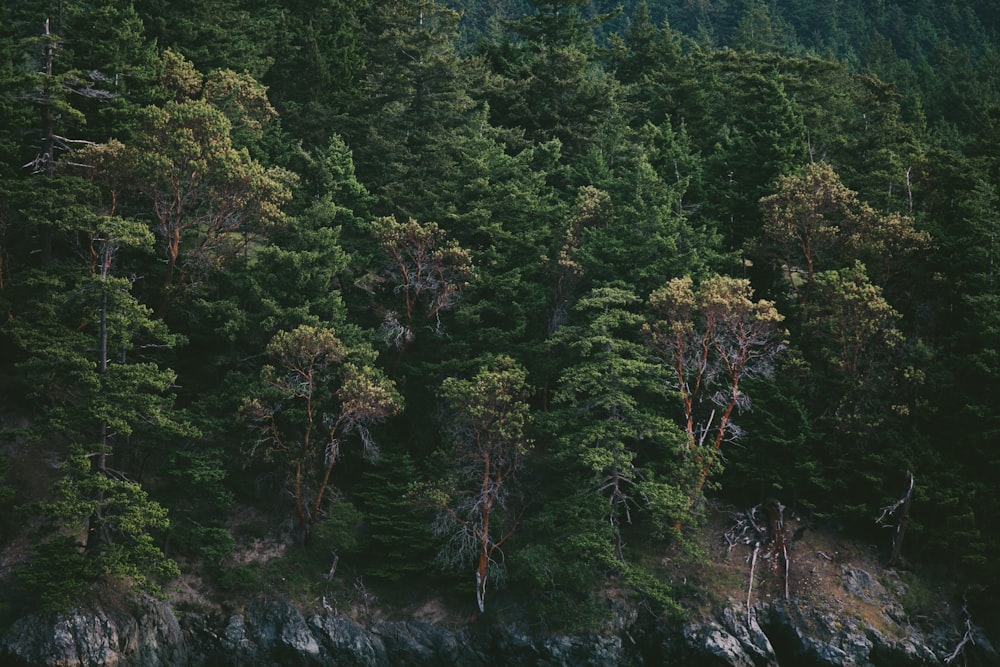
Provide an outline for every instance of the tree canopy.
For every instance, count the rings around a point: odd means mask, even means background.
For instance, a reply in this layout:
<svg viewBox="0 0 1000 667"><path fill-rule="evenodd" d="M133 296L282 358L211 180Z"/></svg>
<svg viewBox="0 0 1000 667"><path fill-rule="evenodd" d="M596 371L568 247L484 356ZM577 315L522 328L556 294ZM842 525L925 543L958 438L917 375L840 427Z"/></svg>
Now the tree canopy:
<svg viewBox="0 0 1000 667"><path fill-rule="evenodd" d="M0 350L0 468L23 471L0 495L27 515L33 555L18 580L17 599L57 606L109 576L153 590L179 570L221 564L239 538L235 517L257 516L329 584L339 566L375 580L418 576L475 600L479 615L504 587L546 591L541 603L573 620L595 611L590 592L615 581L660 610L676 609L669 574L648 554L679 547L713 504L777 498L812 518L889 547L874 521L911 472L916 482L904 557L957 567L995 587L1000 554L999 407L1000 101L1000 13L990 3L816 2L500 0L491 3L386 0L135 2L76 0L69 2L9 2L0 7ZM220 587L249 585L215 572Z"/></svg>

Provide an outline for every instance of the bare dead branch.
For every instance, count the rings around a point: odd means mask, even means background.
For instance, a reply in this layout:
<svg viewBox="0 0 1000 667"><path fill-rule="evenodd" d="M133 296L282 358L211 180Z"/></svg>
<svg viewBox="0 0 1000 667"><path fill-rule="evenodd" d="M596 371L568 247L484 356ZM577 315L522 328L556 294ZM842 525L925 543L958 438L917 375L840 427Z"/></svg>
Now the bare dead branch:
<svg viewBox="0 0 1000 667"><path fill-rule="evenodd" d="M324 577L328 582L332 581L332 580L335 575L339 562L339 554L333 551L333 559L330 568L328 572Z"/></svg>
<svg viewBox="0 0 1000 667"><path fill-rule="evenodd" d="M752 555L749 580L746 603L747 613L750 614L751 604L751 598L754 579L754 575L755 567L760 547L760 543L759 541L755 543Z"/></svg>
<svg viewBox="0 0 1000 667"><path fill-rule="evenodd" d="M908 471L909 484L905 493L894 503L881 508L882 514L876 519L876 523L885 527L894 527L887 524L887 520L899 513L892 542L892 549L889 561L890 565L896 563L900 557L903 538L909 519L910 508L915 481L914 475Z"/></svg>
<svg viewBox="0 0 1000 667"><path fill-rule="evenodd" d="M757 559L768 560L774 558L774 567L778 567L778 560L780 556L784 579L784 599L790 599L790 559L788 547L788 531L784 518L784 506L775 500L767 502L767 522L762 521L761 512L764 506L758 505L732 515L733 523L722 535L730 553L738 544L752 545L752 552L746 557L750 564L750 573L746 603L749 614Z"/></svg>
<svg viewBox="0 0 1000 667"><path fill-rule="evenodd" d="M953 651L947 656L944 659L945 664L950 664L960 656L964 651L966 646L971 643L975 646L975 636L978 629L972 623L971 615L968 610L967 601L963 606L963 611L965 615L965 632Z"/></svg>
<svg viewBox="0 0 1000 667"><path fill-rule="evenodd" d="M785 565L784 570L784 595L786 600L790 599L789 579L790 569L790 562L788 553L786 540L782 540L782 551Z"/></svg>
<svg viewBox="0 0 1000 667"><path fill-rule="evenodd" d="M883 525L888 518L894 516L895 512L902 506L909 501L914 487L914 477L912 473L908 471L909 485L907 491L894 503L881 508L882 514L876 519L876 523Z"/></svg>

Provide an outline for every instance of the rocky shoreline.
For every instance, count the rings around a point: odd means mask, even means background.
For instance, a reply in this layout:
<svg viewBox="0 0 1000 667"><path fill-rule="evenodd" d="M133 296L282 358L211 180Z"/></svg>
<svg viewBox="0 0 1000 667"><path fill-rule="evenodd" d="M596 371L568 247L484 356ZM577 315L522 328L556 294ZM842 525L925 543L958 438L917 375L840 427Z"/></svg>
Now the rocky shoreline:
<svg viewBox="0 0 1000 667"><path fill-rule="evenodd" d="M961 628L942 619L911 622L889 592L863 569L843 566L843 596L864 599L881 611L869 616L839 614L834 607L822 609L796 601L763 601L750 606L731 599L696 620L681 622L659 619L627 609L615 610L613 626L605 632L575 636L561 635L536 636L513 625L479 622L462 627L418 621L374 620L366 624L332 613L308 613L284 598L259 597L238 613L213 618L196 613L176 614L168 602L143 597L125 608L112 610L98 605L57 615L27 615L10 624L0 636L0 663L35 666L238 667L256 665L388 667L405 666L626 666L664 665L753 667L826 666L920 667L943 664L962 638ZM1000 665L1000 657L981 633L967 643L961 656L950 664Z"/></svg>

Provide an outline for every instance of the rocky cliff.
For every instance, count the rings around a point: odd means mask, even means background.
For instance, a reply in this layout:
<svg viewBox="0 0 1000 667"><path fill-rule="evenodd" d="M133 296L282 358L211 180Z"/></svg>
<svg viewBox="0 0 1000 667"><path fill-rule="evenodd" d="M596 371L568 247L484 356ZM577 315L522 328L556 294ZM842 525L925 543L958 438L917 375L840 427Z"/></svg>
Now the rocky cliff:
<svg viewBox="0 0 1000 667"><path fill-rule="evenodd" d="M257 598L239 613L211 618L190 612L178 620L169 603L143 598L127 608L110 610L98 605L58 615L22 617L5 629L0 640L0 663L13 665L155 667L280 665L299 666L337 665L362 667L467 665L552 666L674 665L739 667L864 665L917 667L943 664L963 637L963 627L908 618L891 591L868 572L852 566L839 566L841 604L830 608L792 601L760 601L748 607L744 601L728 600L695 620L672 622L621 609L615 614L616 626L603 633L577 636L536 636L513 625L478 623L461 627L415 621L376 620L365 625L328 612L310 614L282 598ZM983 635L975 634L953 664L1000 665L998 655Z"/></svg>

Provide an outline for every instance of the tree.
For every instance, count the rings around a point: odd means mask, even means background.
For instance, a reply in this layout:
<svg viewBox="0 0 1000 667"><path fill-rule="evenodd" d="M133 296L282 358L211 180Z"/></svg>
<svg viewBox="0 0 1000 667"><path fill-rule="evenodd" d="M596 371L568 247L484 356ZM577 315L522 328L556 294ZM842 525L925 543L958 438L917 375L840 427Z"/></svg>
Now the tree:
<svg viewBox="0 0 1000 667"><path fill-rule="evenodd" d="M119 197L106 169L122 146L114 141L75 152L73 160L82 165L83 179L60 170L59 179L72 185L81 196L61 242L77 251L46 270L22 273L19 289L31 288L35 298L17 302L17 316L9 327L12 338L26 355L18 370L32 379L33 391L46 412L36 428L44 429L46 442L62 445L63 477L52 486L52 498L39 506L49 523L37 547L43 568L63 563L54 573L28 572L26 582L39 588L46 605L68 604L74 594L102 575L125 577L144 588L155 589L155 576L176 574L178 568L156 547L152 533L167 528L167 511L147 495L138 480L143 449L196 435L172 404L176 373L156 362L157 351L174 346L179 340L136 298L133 279L123 267L123 255L141 256L152 249L153 237L144 223L122 216Z"/></svg>
<svg viewBox="0 0 1000 667"><path fill-rule="evenodd" d="M760 224L759 210L753 203L768 192L773 179L799 165L807 158L807 133L802 110L794 97L794 92L785 89L784 82L753 61L754 55L726 51L713 55L703 69L717 69L720 85L714 90L704 117L685 116L688 123L708 123L697 133L708 139L702 184L692 194L704 202L705 214L717 221L719 230L724 236L726 251L738 251L756 234Z"/></svg>
<svg viewBox="0 0 1000 667"><path fill-rule="evenodd" d="M758 0L750 3L736 28L734 38L739 47L750 51L784 53L795 50L796 42L793 29L778 16L775 16L769 5Z"/></svg>
<svg viewBox="0 0 1000 667"><path fill-rule="evenodd" d="M545 257L552 282L552 293L550 311L545 334L549 337L553 336L566 321L573 306L578 297L579 285L584 276L585 269L580 256L586 230L607 225L610 214L610 198L607 193L590 186L579 189L577 196L575 208L565 224L565 231L559 241L560 245L556 251L554 261Z"/></svg>
<svg viewBox="0 0 1000 667"><path fill-rule="evenodd" d="M633 511L640 511L654 518L654 524L662 525L664 517L677 518L688 509L677 470L673 469L682 436L676 426L659 415L665 392L654 366L637 335L643 318L633 310L640 299L619 285L593 289L580 300L573 310L584 320L579 324L562 327L554 338L575 353L563 372L553 399L556 409L550 420L559 423L560 457L567 472L582 464L589 478L578 483L586 491L576 490L582 504L589 495L601 497L604 519L611 527L615 558L624 565L625 559L622 525L631 524Z"/></svg>
<svg viewBox="0 0 1000 667"><path fill-rule="evenodd" d="M138 483L106 474L93 474L88 451L78 446L71 449L61 468L64 476L53 485L51 499L38 505L39 513L51 523L42 542L37 545L34 562L22 573L21 580L38 595L42 607L47 610L61 611L78 602L89 585L103 576L115 577L148 592L158 592L158 579L177 576L180 572L175 562L165 556L154 540L154 534L166 530L170 524L166 508L154 501ZM87 545L82 549L74 535L89 534Z"/></svg>
<svg viewBox="0 0 1000 667"><path fill-rule="evenodd" d="M402 299L402 310L386 310L380 332L383 338L398 350L394 373L398 368L403 356L415 339L419 328L434 322L433 329L440 331L440 313L454 308L474 272L470 254L453 241L446 241L446 233L435 223L422 224L412 219L403 224L393 217L384 217L373 222L373 231L388 262L382 277L385 286Z"/></svg>
<svg viewBox="0 0 1000 667"><path fill-rule="evenodd" d="M816 378L827 378L833 382L823 393L824 411L832 421L833 430L846 434L857 444L872 438L883 421L891 412L888 407L893 401L905 338L895 326L900 314L884 299L880 288L870 282L864 265L857 261L853 267L817 274L815 284L815 298L803 312L803 346L810 350Z"/></svg>
<svg viewBox="0 0 1000 667"><path fill-rule="evenodd" d="M376 213L407 218L443 220L455 204L455 191L475 168L474 161L490 131L484 132L485 112L482 104L471 97L473 82L484 78L478 60L461 58L456 48L458 13L434 0L393 0L377 3L368 19L367 57L358 94L353 101L346 138L354 150L360 179L377 199Z"/></svg>
<svg viewBox="0 0 1000 667"><path fill-rule="evenodd" d="M485 612L485 599L488 580L497 575L503 563L497 560L497 553L517 527L521 514L511 501L518 473L532 444L525 431L529 421L529 409L525 399L528 390L526 370L509 357L500 357L481 369L471 380L448 378L442 383L440 394L447 407L446 427L452 447L453 477L449 487L434 494L434 502L443 510L435 530L452 536L444 558L463 563L471 559L475 568L476 601L480 613Z"/></svg>
<svg viewBox="0 0 1000 667"><path fill-rule="evenodd" d="M135 4L145 23L149 34L163 48L179 53L202 69L223 68L236 68L258 78L266 72L271 60L270 48L281 31L276 6L242 0L206 0L193 5L178 6L168 5L151 0L138 0Z"/></svg>
<svg viewBox="0 0 1000 667"><path fill-rule="evenodd" d="M352 491L352 498L356 499L363 514L365 535L360 549L365 565L365 575L402 583L414 578L426 576L428 564L433 561L438 545L431 534L434 509L420 505L410 492L421 473L413 457L394 442L387 440L377 466L370 466L361 474L359 483Z"/></svg>
<svg viewBox="0 0 1000 667"><path fill-rule="evenodd" d="M696 288L690 278L673 279L650 295L649 303L655 318L642 328L649 347L666 371L669 385L679 393L682 409L682 427L687 437L685 456L694 477L688 481L690 508L696 503L711 473L719 463L723 443L739 438L740 432L732 418L749 407L749 398L742 390L741 383L748 378L766 376L772 372L774 359L784 350L783 317L769 300L753 301L749 281L718 276L705 280ZM674 526L680 528L679 518Z"/></svg>
<svg viewBox="0 0 1000 667"><path fill-rule="evenodd" d="M685 136L672 131L668 123L658 127L648 122L635 131L623 124L607 127L588 152L574 167L580 181L589 184L579 190L578 202L594 197L593 191L601 191L600 218L591 221L577 232L579 248L575 254L586 276L585 285L594 286L622 280L638 293L645 294L661 284L666 277L703 274L715 259L714 247L718 242L718 233L696 227L684 205L684 199L696 158L691 153Z"/></svg>
<svg viewBox="0 0 1000 667"><path fill-rule="evenodd" d="M530 0L536 11L525 16L514 26L517 33L535 46L556 47L595 47L593 30L618 14L620 10L592 17L586 11L591 0Z"/></svg>
<svg viewBox="0 0 1000 667"><path fill-rule="evenodd" d="M795 174L779 179L775 193L761 200L764 222L758 248L784 274L786 287L792 291L798 304L807 303L817 272L851 266L856 259L870 264L878 282L883 286L895 278L910 256L929 243L929 235L915 229L910 218L897 214L881 215L859 200L858 195L843 185L831 166L825 163L810 163Z"/></svg>
<svg viewBox="0 0 1000 667"><path fill-rule="evenodd" d="M801 334L796 341L810 367L808 392L809 419L820 436L812 450L820 466L810 483L825 495L826 510L835 512L843 519L861 526L870 522L872 509L886 504L881 485L895 481L903 469L923 470L933 454L924 450L926 444L911 427L925 417L919 390L935 367L919 340L909 340L898 327L901 316L885 298L881 289L869 280L865 266L857 261L853 267L817 273L810 302L801 312Z"/></svg>
<svg viewBox="0 0 1000 667"><path fill-rule="evenodd" d="M363 24L373 8L369 0L322 0L322 2L282 2L279 17L269 3L261 3L267 10L254 9L254 13L266 14L272 11L268 54L273 61L262 80L268 87L270 97L280 112L283 127L310 151L327 143L338 116L358 92L362 71L368 56L364 47L366 29ZM236 67L239 61L225 62L224 67Z"/></svg>
<svg viewBox="0 0 1000 667"><path fill-rule="evenodd" d="M178 284L195 283L211 268L245 252L251 232L283 221L282 205L289 199L291 174L277 167L266 168L233 142L240 132L253 136L273 115L273 110L251 78L221 71L205 79L180 57L168 52L163 55L163 86L178 97L159 106L148 106L141 111L140 127L124 154L116 172L125 179L151 213L166 256L160 312L165 313L173 290ZM177 277L178 268L186 272Z"/></svg>
<svg viewBox="0 0 1000 667"><path fill-rule="evenodd" d="M584 9L589 0L531 0L536 10L511 25L512 34L503 42L488 46L485 53L493 71L487 79L486 95L493 123L501 127L518 128L528 139L539 143L555 139L561 143L563 157L570 160L584 154L597 130L618 108L620 87L612 75L603 68L596 57L596 46L593 30L618 12L587 18Z"/></svg>
<svg viewBox="0 0 1000 667"><path fill-rule="evenodd" d="M612 65L616 78L627 86L636 85L641 81L644 74L652 67L659 52L661 32L652 19L647 0L642 0L629 18L628 25L623 37L612 36Z"/></svg>
<svg viewBox="0 0 1000 667"><path fill-rule="evenodd" d="M369 429L401 411L401 400L392 383L373 367L365 350L349 350L331 328L302 325L290 331L279 331L267 347L274 365L265 366L261 375L264 385L258 395L246 397L242 413L261 435L250 451L284 462L288 469L287 477L297 518L297 535L300 542L307 543L313 528L324 516L324 499L330 486L332 470L341 452L341 441L349 436L361 438L366 456L377 457L377 448Z"/></svg>
<svg viewBox="0 0 1000 667"><path fill-rule="evenodd" d="M10 8L2 30L9 62L0 76L6 93L1 112L9 152L4 156L20 167L20 177L4 178L0 188L14 203L9 219L0 224L0 244L4 243L8 225L37 245L37 257L42 265L51 265L59 251L54 246L71 225L67 210L79 196L65 179L57 178L61 163L73 163L72 152L95 141L107 140L105 119L118 117L117 111L126 105L121 96L128 89L124 82L147 66L150 54L143 42L134 12L97 1L84 7L74 3L60 3L58 7L36 7L42 3L18 3ZM93 14L114 17L115 22L104 25L87 25ZM12 268L7 265L0 267L0 281ZM29 264L32 258L27 251L20 263ZM84 40L88 45L85 49L74 45ZM6 254L6 244L0 247L0 255Z"/></svg>

